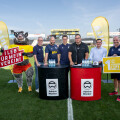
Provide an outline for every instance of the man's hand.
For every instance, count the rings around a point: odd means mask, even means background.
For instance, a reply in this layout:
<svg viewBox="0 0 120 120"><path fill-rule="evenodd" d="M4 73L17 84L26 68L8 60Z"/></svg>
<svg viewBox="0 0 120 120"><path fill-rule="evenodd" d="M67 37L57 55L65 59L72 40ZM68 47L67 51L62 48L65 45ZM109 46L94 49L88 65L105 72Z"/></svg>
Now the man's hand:
<svg viewBox="0 0 120 120"><path fill-rule="evenodd" d="M60 65L60 62L58 62L57 65Z"/></svg>
<svg viewBox="0 0 120 120"><path fill-rule="evenodd" d="M71 61L70 64L71 66L75 64Z"/></svg>
<svg viewBox="0 0 120 120"><path fill-rule="evenodd" d="M38 68L41 64L37 63Z"/></svg>
<svg viewBox="0 0 120 120"><path fill-rule="evenodd" d="M117 55L117 54L113 54L114 57L119 55Z"/></svg>
<svg viewBox="0 0 120 120"><path fill-rule="evenodd" d="M48 65L47 61L46 63L45 61L44 65Z"/></svg>

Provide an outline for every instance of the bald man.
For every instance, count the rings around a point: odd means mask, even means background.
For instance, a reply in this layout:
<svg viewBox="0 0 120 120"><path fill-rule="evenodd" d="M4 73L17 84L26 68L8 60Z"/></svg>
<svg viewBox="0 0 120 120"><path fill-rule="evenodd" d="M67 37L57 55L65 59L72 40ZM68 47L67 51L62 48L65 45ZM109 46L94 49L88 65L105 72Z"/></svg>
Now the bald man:
<svg viewBox="0 0 120 120"><path fill-rule="evenodd" d="M115 95L119 95L117 99L117 101L119 101L120 103L120 73L111 73L111 79L114 79L114 91L108 94L111 96ZM120 56L120 47L119 40L118 36L115 36L113 39L113 43L115 45L111 47L109 51L108 56L117 57L115 56ZM118 87L119 89L119 94L118 91Z"/></svg>

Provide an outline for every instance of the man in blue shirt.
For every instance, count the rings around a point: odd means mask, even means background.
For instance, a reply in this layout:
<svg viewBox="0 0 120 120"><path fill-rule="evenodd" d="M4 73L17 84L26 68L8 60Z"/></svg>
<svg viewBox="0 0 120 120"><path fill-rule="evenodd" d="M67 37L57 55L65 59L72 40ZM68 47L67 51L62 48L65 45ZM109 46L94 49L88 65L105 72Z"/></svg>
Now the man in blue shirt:
<svg viewBox="0 0 120 120"><path fill-rule="evenodd" d="M35 80L36 92L39 92L39 88L38 75L38 65L39 67L42 63L43 65L44 58L43 51L42 42L43 44L43 39L44 38L40 37L38 39L38 43L35 47L34 45L33 51L35 63L35 74L36 72Z"/></svg>
<svg viewBox="0 0 120 120"><path fill-rule="evenodd" d="M90 52L90 57L89 57L94 63L95 61L99 63L99 65L102 65L102 61L103 57L106 57L107 53L107 49L103 47L102 46L102 40L101 39L97 39L96 42L96 47L92 48Z"/></svg>
<svg viewBox="0 0 120 120"><path fill-rule="evenodd" d="M49 64L46 62L50 59L54 59L57 64L58 60L57 62L57 56L58 48L56 44L55 43L55 38L52 36L50 39L50 44L47 45L45 49L45 61L44 65L45 65Z"/></svg>
<svg viewBox="0 0 120 120"><path fill-rule="evenodd" d="M62 38L63 39L63 43L59 46L58 51L58 64L61 65L59 64L64 65L69 65L68 52L70 46L71 45L67 43L68 37L67 35L63 35Z"/></svg>
<svg viewBox="0 0 120 120"><path fill-rule="evenodd" d="M108 94L111 96L113 95L117 95L118 94L117 90L118 92L118 87L119 89L119 95L117 99L117 101L120 101L120 73L111 73L111 79L114 79L114 91ZM120 56L120 50L119 39L117 36L113 38L113 40L114 46L111 47L109 51L108 56L117 57L115 56Z"/></svg>

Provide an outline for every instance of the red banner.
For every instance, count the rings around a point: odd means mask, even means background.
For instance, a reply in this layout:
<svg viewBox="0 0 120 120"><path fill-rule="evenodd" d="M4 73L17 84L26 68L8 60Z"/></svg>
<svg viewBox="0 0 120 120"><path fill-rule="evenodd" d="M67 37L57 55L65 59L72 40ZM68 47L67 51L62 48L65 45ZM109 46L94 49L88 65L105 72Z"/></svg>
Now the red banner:
<svg viewBox="0 0 120 120"><path fill-rule="evenodd" d="M9 50L4 50L4 51L0 57L0 68L3 67L4 67L14 64L22 62L24 59L22 55L22 52L23 54L24 50L19 51L19 47L14 47L16 48L7 49Z"/></svg>

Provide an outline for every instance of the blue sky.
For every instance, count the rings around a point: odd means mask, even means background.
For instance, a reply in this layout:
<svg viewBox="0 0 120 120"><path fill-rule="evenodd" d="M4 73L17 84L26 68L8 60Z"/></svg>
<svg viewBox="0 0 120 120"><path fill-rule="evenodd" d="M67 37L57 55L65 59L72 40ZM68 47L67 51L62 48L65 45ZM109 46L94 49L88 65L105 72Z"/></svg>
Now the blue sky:
<svg viewBox="0 0 120 120"><path fill-rule="evenodd" d="M52 29L66 29L79 28L80 30L80 34L84 37L86 37L87 32L92 32L92 29L91 24L95 17L102 16L106 18L108 20L109 24L110 32L117 32L117 29L120 28L120 0L0 0L0 21L1 21L5 22L9 30L13 29L17 31L22 30L26 32L33 33L44 33L49 36L51 28Z"/></svg>

